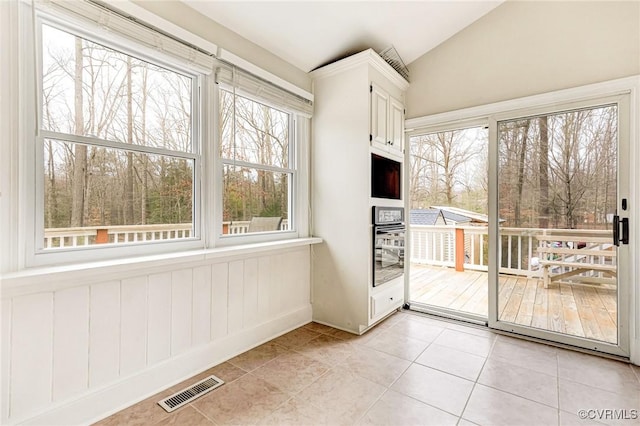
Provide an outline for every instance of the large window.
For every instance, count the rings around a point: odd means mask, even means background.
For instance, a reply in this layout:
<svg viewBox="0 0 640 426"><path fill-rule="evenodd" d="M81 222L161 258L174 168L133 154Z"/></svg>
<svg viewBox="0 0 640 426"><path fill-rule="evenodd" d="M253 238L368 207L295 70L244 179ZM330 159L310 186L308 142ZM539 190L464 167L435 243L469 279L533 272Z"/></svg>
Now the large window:
<svg viewBox="0 0 640 426"><path fill-rule="evenodd" d="M309 94L283 81L273 84L267 76L258 77L203 49L194 47L90 1L24 3L21 18L21 68L28 77L22 78L20 122L16 126L23 135L35 134L34 138L26 138L18 153L10 152L19 169L20 189L30 193L14 201L24 222L18 223L22 238L12 237L25 259L15 261L29 267L175 253L193 249L281 240L307 235L307 205L296 201L308 197L308 175L306 163L308 136L312 105Z"/></svg>
<svg viewBox="0 0 640 426"><path fill-rule="evenodd" d="M198 82L196 75L140 59L74 33L45 22L40 25L41 35L40 111L38 148L43 154L43 172L40 176L43 232L40 249L50 251L81 246L108 245L196 238L194 217L199 201L195 198L199 158L194 126L197 106L193 98Z"/></svg>
<svg viewBox="0 0 640 426"><path fill-rule="evenodd" d="M220 114L219 120L220 154L223 166L222 203L222 224L221 231L223 235L284 231L292 229L291 216L291 191L295 173L293 156L292 119L291 114L233 93L227 90L219 90Z"/></svg>

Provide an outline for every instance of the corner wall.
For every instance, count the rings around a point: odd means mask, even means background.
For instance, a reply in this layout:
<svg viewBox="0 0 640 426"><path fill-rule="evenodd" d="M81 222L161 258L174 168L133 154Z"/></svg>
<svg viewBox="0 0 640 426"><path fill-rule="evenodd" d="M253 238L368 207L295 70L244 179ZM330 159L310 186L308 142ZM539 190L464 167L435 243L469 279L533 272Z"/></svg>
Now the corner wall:
<svg viewBox="0 0 640 426"><path fill-rule="evenodd" d="M406 96L407 117L412 118L496 102L639 74L640 70L640 1L618 2L600 1L594 2L570 1L507 1L453 37L409 65L411 84Z"/></svg>

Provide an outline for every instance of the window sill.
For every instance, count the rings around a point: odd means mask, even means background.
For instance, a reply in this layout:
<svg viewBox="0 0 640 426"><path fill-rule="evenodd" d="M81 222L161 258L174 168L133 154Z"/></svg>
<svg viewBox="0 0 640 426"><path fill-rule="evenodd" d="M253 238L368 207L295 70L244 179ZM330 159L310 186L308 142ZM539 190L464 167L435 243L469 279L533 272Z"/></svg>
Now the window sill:
<svg viewBox="0 0 640 426"><path fill-rule="evenodd" d="M14 297L27 294L46 291L53 291L77 286L80 282L84 284L100 282L112 279L120 279L132 276L132 270L141 274L172 269L175 265L185 263L205 263L212 260L240 256L248 256L264 252L286 249L321 243L323 239L314 237L283 240L197 250L174 253L95 262L48 267L31 268L12 273L2 275L0 278L2 298Z"/></svg>

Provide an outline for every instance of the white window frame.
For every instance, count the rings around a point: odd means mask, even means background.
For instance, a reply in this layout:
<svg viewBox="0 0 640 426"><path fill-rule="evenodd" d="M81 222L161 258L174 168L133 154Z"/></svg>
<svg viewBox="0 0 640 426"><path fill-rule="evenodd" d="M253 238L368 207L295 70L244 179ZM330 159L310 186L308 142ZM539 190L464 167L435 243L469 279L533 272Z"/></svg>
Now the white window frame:
<svg viewBox="0 0 640 426"><path fill-rule="evenodd" d="M48 12L34 11L35 20L27 17L21 21L25 28L22 34L26 37L22 46L36 47L29 55L25 55L25 69L29 70L28 75L34 75L36 80L25 113L28 121L24 124L35 131L33 138L25 152L32 160L26 164L28 171L25 175L26 187L35 188L33 199L29 196L26 206L28 220L32 225L26 224L25 263L27 267L92 261L148 255L205 248L201 226L205 203L202 202L201 173L204 158L201 154L203 142L202 120L203 106L208 101L206 91L202 89L209 77L200 70L172 57L155 51L131 41L127 44L116 34L109 38L92 23ZM191 238L155 241L135 242L49 249L44 249L44 169L44 139L51 139L143 153L156 154L193 161L193 181L192 212L193 234ZM42 129L42 87L42 71L40 61L42 53L42 25L47 25L109 47L124 54L132 56L190 78L192 82L192 152L174 151L161 148L139 146L90 137L65 134L63 138L57 137L61 134Z"/></svg>
<svg viewBox="0 0 640 426"><path fill-rule="evenodd" d="M304 215L301 209L301 183L307 179L302 160L299 153L301 145L306 145L306 141L299 129L300 123L306 119L293 111L245 92L240 86L235 88L223 83L217 83L215 87L215 130L219 125L217 121L220 104L220 90L224 90L233 95L239 96L289 114L288 168L277 167L224 159L219 154L221 141L216 139L215 148L216 165L215 182L215 210L212 233L216 246L225 246L257 243L295 238L303 236L299 231L300 227L298 218ZM288 190L288 230L268 232L239 234L222 234L223 220L223 174L225 165L235 165L250 168L285 173L291 173L291 181Z"/></svg>
<svg viewBox="0 0 640 426"><path fill-rule="evenodd" d="M290 230L285 231L239 235L232 238L222 238L222 164L219 157L217 131L218 88L214 72L219 63L209 47L195 43L199 51L185 51L186 45L167 38L164 44L151 36L151 41L160 44L154 47L146 33L146 44L131 35L137 30L129 27L126 34L104 26L93 17L81 17L73 3L53 2L17 2L15 35L19 54L10 52L15 61L13 71L20 73L20 78L10 75L18 90L2 99L2 107L16 106L15 119L7 133L12 132L6 146L11 148L6 163L12 169L5 174L13 176L9 198L3 208L12 224L12 231L2 245L8 254L2 261L2 270L15 272L44 267L77 268L85 265L124 264L158 257L170 259L190 254L223 252L237 249L247 250L260 249L292 240L309 237L310 169L309 145L311 137L311 107L300 104L290 95L313 103L313 95L221 49L217 49L217 58L239 64L246 76L255 76L265 84L269 84L271 97L275 92L277 99L269 101L252 92L255 87L235 87L238 94L290 114L290 164L295 171L289 190L289 212ZM193 129L193 155L198 157L194 169L193 224L195 238L136 243L92 245L74 249L36 250L40 244L44 247L44 156L43 137L37 119L40 115L39 36L36 30L42 20L71 33L184 75L197 76L197 90L194 94ZM79 9L86 12L91 5L78 1ZM91 139L71 135L79 142L92 143ZM279 105L277 92L282 90L283 104ZM116 144L115 148L128 148ZM140 31L150 31L147 26ZM178 32L178 39L185 34ZM198 57L194 62L192 54Z"/></svg>

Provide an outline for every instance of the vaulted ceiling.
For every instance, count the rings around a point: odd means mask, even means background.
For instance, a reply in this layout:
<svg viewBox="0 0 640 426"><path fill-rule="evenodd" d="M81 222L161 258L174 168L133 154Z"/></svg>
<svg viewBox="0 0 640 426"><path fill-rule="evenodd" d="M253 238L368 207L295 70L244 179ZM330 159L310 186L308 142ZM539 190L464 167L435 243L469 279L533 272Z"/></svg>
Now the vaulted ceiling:
<svg viewBox="0 0 640 426"><path fill-rule="evenodd" d="M388 47L393 46L407 65L472 23L502 3L504 0L494 1L477 0L473 1L441 0L437 1L230 1L182 0L189 6L306 72L351 54L369 48L379 52Z"/></svg>

